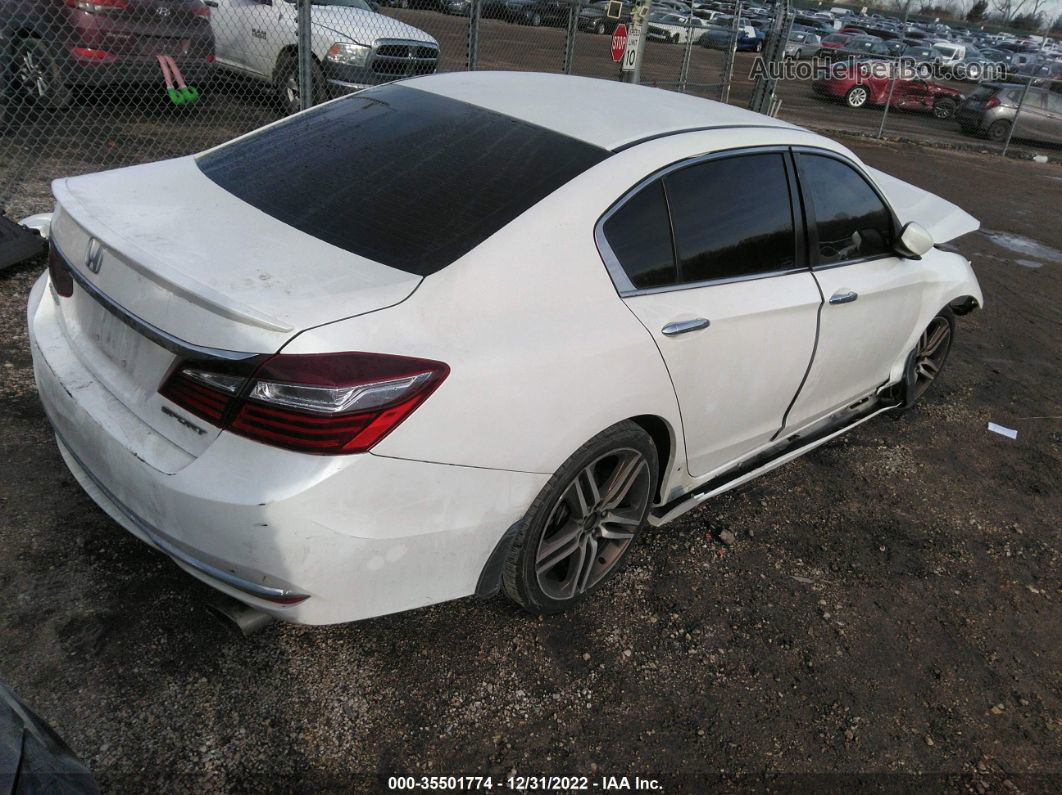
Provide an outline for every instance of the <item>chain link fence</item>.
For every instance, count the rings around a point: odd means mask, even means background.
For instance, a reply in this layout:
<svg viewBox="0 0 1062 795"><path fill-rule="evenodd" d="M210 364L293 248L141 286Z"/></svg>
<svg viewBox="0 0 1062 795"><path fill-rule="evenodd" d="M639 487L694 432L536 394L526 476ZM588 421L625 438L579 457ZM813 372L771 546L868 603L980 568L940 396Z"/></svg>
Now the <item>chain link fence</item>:
<svg viewBox="0 0 1062 795"><path fill-rule="evenodd" d="M419 74L474 69L533 70L620 80L620 69L609 54L615 26L631 20L628 0L399 0L187 0L0 0L0 208L15 218L49 208L52 178L199 152L310 105L359 88ZM785 0L755 9L729 2L654 0L640 70L641 83L745 105L807 126L881 134L887 131L918 136L945 131L952 139L961 137L954 106L945 120L904 81L891 86L889 100L875 99L855 108L847 95L823 97L812 79L767 79L753 75L757 58L805 62L818 48L789 46L802 35ZM964 122L961 126L1002 150L1010 138L1037 137L1062 96L1056 75L1026 78L1029 90L998 90L1000 120L1011 110L1010 126ZM984 92L977 82L944 81L959 93Z"/></svg>
<svg viewBox="0 0 1062 795"><path fill-rule="evenodd" d="M610 56L611 36L617 24L629 18L630 4L587 3L576 0L293 0L0 0L0 207L15 217L48 208L51 178L198 152L313 104L367 86L415 75L471 69L533 70L620 79L619 67ZM688 30L651 36L645 50L643 82L719 97L724 52L701 45L702 20L689 14Z"/></svg>

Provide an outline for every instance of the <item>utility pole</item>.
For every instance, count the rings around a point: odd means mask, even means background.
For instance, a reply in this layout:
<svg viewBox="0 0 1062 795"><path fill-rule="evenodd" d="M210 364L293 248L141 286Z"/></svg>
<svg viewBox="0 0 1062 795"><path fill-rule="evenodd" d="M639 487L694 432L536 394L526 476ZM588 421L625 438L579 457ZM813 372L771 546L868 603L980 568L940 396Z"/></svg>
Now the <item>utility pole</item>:
<svg viewBox="0 0 1062 795"><path fill-rule="evenodd" d="M759 113L769 114L775 106L775 89L777 82L777 72L784 59L784 54L793 22L794 15L788 0L777 0L774 7L775 15L761 55L766 70L757 77L749 104L749 109Z"/></svg>
<svg viewBox="0 0 1062 795"><path fill-rule="evenodd" d="M896 61L893 65L887 98L884 108L878 135L879 138L883 137L888 113L890 107L894 92L897 76L896 72L901 66L899 55ZM902 25L902 32L904 37L906 37L911 0L907 0L904 10L904 15Z"/></svg>
<svg viewBox="0 0 1062 795"><path fill-rule="evenodd" d="M641 76L641 69L647 31L651 0L637 0L631 11L631 28L628 35L628 41L621 68L624 82L640 84Z"/></svg>
<svg viewBox="0 0 1062 795"><path fill-rule="evenodd" d="M299 0L297 11L297 75L299 91L300 109L311 108L314 103L314 88L312 84L312 72L311 23L311 0Z"/></svg>

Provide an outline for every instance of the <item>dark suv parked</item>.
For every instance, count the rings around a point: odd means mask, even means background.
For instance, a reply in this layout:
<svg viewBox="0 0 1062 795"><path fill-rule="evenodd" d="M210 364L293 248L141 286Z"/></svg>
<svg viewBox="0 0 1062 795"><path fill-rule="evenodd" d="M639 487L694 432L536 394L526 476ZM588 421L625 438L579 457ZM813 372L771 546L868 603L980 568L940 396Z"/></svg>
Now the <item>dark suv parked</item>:
<svg viewBox="0 0 1062 795"><path fill-rule="evenodd" d="M0 0L0 102L15 107L31 104L60 108L69 102L72 86L108 86L149 83L164 84L156 54L171 55L189 84L204 82L214 57L214 38L210 23L209 7L201 0Z"/></svg>

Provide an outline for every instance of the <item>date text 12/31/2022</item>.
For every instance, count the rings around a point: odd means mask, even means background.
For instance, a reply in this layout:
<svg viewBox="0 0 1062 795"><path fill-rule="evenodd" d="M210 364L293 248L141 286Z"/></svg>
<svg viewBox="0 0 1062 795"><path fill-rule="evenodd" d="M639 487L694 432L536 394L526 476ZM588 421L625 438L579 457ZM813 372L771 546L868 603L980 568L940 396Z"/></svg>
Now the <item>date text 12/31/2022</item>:
<svg viewBox="0 0 1062 795"><path fill-rule="evenodd" d="M588 791L592 790L607 791L659 791L662 787L657 779L640 777L600 775L596 777L541 775L534 776L514 775L499 778L490 776L392 776L388 778L388 790L393 791L483 791L504 790L521 792L534 791Z"/></svg>

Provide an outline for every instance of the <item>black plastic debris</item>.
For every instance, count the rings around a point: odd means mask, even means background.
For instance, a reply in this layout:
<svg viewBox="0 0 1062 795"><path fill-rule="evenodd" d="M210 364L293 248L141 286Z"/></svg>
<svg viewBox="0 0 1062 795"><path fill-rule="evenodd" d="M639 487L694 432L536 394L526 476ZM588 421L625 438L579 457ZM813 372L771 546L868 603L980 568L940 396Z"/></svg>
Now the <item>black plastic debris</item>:
<svg viewBox="0 0 1062 795"><path fill-rule="evenodd" d="M28 229L0 214L0 271L39 255L45 250L46 242L36 230Z"/></svg>
<svg viewBox="0 0 1062 795"><path fill-rule="evenodd" d="M97 795L99 790L91 774L56 733L5 686L0 683L0 795L42 793L53 795Z"/></svg>

